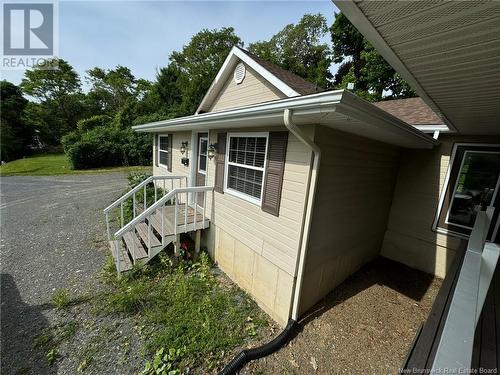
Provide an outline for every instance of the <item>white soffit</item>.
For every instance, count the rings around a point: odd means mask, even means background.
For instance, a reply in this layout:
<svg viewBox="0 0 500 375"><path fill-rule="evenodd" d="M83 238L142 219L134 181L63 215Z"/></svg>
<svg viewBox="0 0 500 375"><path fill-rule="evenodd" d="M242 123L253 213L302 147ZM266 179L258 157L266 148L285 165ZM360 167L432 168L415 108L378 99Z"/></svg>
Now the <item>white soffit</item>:
<svg viewBox="0 0 500 375"><path fill-rule="evenodd" d="M445 2L431 1L335 1L337 6L386 59L408 82L432 109L443 115L452 129L464 134L500 134L500 1L449 1Z"/></svg>

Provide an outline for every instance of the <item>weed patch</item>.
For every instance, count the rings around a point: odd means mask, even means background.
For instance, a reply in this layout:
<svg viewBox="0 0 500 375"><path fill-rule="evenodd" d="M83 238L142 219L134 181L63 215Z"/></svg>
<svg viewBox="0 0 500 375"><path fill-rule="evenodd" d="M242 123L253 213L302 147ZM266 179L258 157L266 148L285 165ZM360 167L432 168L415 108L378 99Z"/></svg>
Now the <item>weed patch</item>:
<svg viewBox="0 0 500 375"><path fill-rule="evenodd" d="M69 306L70 300L69 292L65 289L58 289L53 293L52 300L52 301L54 305L57 309L61 309L65 308Z"/></svg>
<svg viewBox="0 0 500 375"><path fill-rule="evenodd" d="M165 256L159 256L157 261L120 279L109 277L107 270L103 274L112 287L99 304L104 314L116 314L137 317L139 332L143 339L146 355L155 357L144 369L143 374L183 371L188 368L202 367L208 370L218 367L225 353L239 347L249 339L258 335L260 327L264 326L267 321L264 315L244 292L232 284L219 282L208 256L202 253L197 263L181 260L176 264Z"/></svg>

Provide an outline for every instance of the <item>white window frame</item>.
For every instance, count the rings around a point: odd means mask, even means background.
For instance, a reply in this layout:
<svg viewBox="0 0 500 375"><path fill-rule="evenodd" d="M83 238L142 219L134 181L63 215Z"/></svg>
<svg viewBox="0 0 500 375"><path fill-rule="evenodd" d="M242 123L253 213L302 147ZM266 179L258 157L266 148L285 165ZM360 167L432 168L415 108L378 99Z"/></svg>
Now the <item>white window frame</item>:
<svg viewBox="0 0 500 375"><path fill-rule="evenodd" d="M159 134L158 137L158 141L157 148L158 148L157 152L158 162L158 166L165 168L168 170L169 168L169 166L161 163L160 152L166 152L167 154L167 161L168 159L168 155L171 150L164 150L160 148L161 143L161 139L162 137L167 138L167 143L169 135L167 134Z"/></svg>
<svg viewBox="0 0 500 375"><path fill-rule="evenodd" d="M208 137L199 137L198 147L197 154L198 152L197 159L197 172L201 174L206 175L207 174L208 164L208 148L209 144ZM206 141L207 143L207 150L205 155L206 159L205 170L200 169L201 164L200 161L202 155L201 154L201 145L202 141Z"/></svg>
<svg viewBox="0 0 500 375"><path fill-rule="evenodd" d="M243 132L241 133L228 133L226 143L225 167L224 176L224 192L260 206L262 202L262 199L264 191L264 186L267 164L267 157L269 141L269 132ZM231 162L229 162L229 158L230 142L231 138L237 138L240 137L259 137L266 138L266 142L264 158L264 165L262 168ZM229 165L232 165L250 169L258 170L263 172L262 184L261 189L260 199L253 197L228 187L228 169Z"/></svg>
<svg viewBox="0 0 500 375"><path fill-rule="evenodd" d="M453 146L445 178L443 185L441 189L439 201L434 220L432 225L432 229L437 232L445 235L449 235L460 238L467 239L470 237L468 235L444 228L438 226L439 220L443 207L447 189L450 183L451 171L455 162L456 156L457 151L459 147L499 147L499 144L481 143L455 143ZM493 234L493 238L495 238L500 222L500 216L495 224L495 230ZM462 158L460 169L461 171L463 160ZM453 192L457 189L455 185ZM446 221L447 221L448 215L447 213ZM477 153L477 150L472 151ZM457 225L452 223L451 225ZM449 209L452 207L450 205Z"/></svg>

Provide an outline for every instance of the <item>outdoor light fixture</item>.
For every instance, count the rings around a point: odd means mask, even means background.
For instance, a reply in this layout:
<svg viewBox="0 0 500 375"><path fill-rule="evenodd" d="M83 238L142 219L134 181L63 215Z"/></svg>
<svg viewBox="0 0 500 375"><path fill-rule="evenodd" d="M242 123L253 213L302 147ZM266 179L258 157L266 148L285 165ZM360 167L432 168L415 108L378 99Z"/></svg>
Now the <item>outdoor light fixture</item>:
<svg viewBox="0 0 500 375"><path fill-rule="evenodd" d="M216 148L216 144L210 144L208 148L208 152L207 154L209 159L212 160L215 155Z"/></svg>
<svg viewBox="0 0 500 375"><path fill-rule="evenodd" d="M184 142L182 142L181 145L180 150L181 154L184 154L186 151L188 144L188 142L186 141Z"/></svg>

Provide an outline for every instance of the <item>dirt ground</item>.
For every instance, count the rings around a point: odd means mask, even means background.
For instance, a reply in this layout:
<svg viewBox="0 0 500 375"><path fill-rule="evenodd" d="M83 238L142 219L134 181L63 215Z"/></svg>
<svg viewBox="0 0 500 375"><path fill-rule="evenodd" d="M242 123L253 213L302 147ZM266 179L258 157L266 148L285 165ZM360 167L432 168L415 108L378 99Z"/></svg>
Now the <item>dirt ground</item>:
<svg viewBox="0 0 500 375"><path fill-rule="evenodd" d="M245 374L377 374L396 374L402 363L420 325L426 318L441 284L441 280L421 272L384 258L379 258L364 267L344 282L306 314L300 323L299 332L291 342L275 354L249 364L241 373Z"/></svg>

